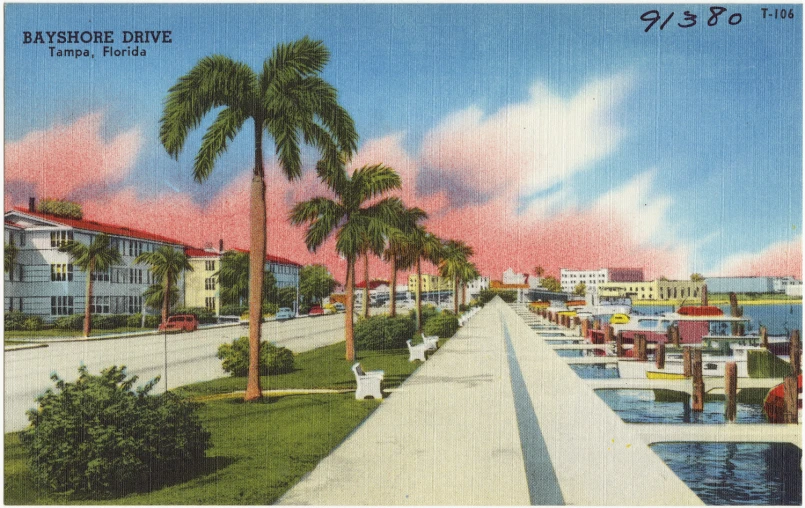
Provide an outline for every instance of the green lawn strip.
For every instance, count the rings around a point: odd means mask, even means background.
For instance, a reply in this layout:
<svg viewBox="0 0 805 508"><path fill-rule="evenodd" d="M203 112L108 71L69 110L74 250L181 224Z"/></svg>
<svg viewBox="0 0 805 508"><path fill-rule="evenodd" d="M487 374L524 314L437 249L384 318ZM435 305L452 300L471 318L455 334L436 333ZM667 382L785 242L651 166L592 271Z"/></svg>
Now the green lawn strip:
<svg viewBox="0 0 805 508"><path fill-rule="evenodd" d="M48 330L30 331L19 330L11 331L5 331L3 335L7 338L29 338L52 337L81 337L84 333L80 330L46 329ZM89 336L99 336L122 333L150 332L155 330L152 328L142 328L121 327L112 329L96 329L91 332Z"/></svg>
<svg viewBox="0 0 805 508"><path fill-rule="evenodd" d="M238 397L202 401L200 414L205 428L211 432L213 447L208 451L206 460L193 471L189 471L165 485L155 484L149 492L134 493L112 499L78 499L40 491L31 479L17 432L5 435L5 504L271 504L308 472L372 412L381 402L372 400L356 401L353 393L339 394L318 394L269 397L260 403L245 403ZM343 342L296 355L296 371L262 378L262 389L310 388L355 389L355 379L350 369L353 363L344 359L345 346ZM365 370L384 370L383 390L398 387L421 363L408 361L408 350L361 351L356 355ZM200 400L211 394L229 393L245 389L245 379L231 377L180 387L175 392ZM164 476L155 472L156 479Z"/></svg>

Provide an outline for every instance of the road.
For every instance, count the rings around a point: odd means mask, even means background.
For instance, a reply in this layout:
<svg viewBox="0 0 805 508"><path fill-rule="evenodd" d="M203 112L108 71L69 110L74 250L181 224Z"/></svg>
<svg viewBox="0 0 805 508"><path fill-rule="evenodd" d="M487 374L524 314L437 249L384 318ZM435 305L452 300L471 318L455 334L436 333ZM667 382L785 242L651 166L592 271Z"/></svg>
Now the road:
<svg viewBox="0 0 805 508"><path fill-rule="evenodd" d="M81 364L86 365L91 373L97 374L103 368L113 365L126 365L128 373L139 375L138 386L159 375L161 379L154 389L155 394L165 389L164 363L166 339L168 364L167 381L168 389L196 382L210 380L227 375L221 368L221 361L216 356L218 345L249 333L246 326L232 326L223 328L204 329L190 333L142 336L104 340L52 342L46 347L5 352L4 404L4 432L21 430L29 424L25 411L36 406L36 397L55 384L49 378L54 372L67 381L74 381L78 375L77 369ZM344 340L344 314L309 318L303 318L282 322L268 322L263 325L263 339L288 348L297 353Z"/></svg>

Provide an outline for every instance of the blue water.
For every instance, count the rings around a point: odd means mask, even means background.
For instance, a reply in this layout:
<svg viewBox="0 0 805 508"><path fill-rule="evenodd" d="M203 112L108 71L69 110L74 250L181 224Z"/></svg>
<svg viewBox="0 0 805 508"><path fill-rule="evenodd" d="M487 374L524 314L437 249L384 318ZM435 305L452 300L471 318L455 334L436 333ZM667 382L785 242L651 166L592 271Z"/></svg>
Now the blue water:
<svg viewBox="0 0 805 508"><path fill-rule="evenodd" d="M658 443L650 447L707 505L802 505L802 474L801 469L802 451L796 446L788 444L728 443Z"/></svg>
<svg viewBox="0 0 805 508"><path fill-rule="evenodd" d="M613 365L609 366L605 365L591 365L571 364L570 366L581 379L606 379L619 378L618 368Z"/></svg>
<svg viewBox="0 0 805 508"><path fill-rule="evenodd" d="M744 317L750 318L748 331L758 332L760 324L766 326L770 335L786 335L793 329L802 329L803 314L801 305L785 304L787 305L743 305ZM659 314L672 311L673 306L645 306L635 305L632 310L646 315ZM719 306L726 315L730 315L730 308L728 304Z"/></svg>
<svg viewBox="0 0 805 508"><path fill-rule="evenodd" d="M653 390L596 390L597 395L603 400L627 423L673 423L716 424L725 423L724 413L725 407L725 401L721 400L705 402L703 412L695 412L691 410L689 403L680 401L668 402L655 400L655 394ZM736 423L768 423L760 404L739 403L737 405Z"/></svg>

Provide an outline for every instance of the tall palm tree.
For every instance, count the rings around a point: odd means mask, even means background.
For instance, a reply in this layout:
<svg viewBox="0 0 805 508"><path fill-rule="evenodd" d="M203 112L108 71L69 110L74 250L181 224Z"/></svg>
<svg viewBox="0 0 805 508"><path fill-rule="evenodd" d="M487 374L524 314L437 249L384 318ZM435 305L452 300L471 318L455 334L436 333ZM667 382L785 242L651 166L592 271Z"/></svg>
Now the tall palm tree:
<svg viewBox="0 0 805 508"><path fill-rule="evenodd" d="M150 285L143 293L143 297L145 298L145 305L152 309L161 309L164 303L164 299L165 295L162 282ZM171 307L177 303L179 299L179 291L177 287L172 286L169 295L169 303Z"/></svg>
<svg viewBox="0 0 805 508"><path fill-rule="evenodd" d="M91 331L91 303L93 292L93 283L92 276L93 272L102 272L107 270L113 265L122 263L122 258L118 249L111 246L109 237L102 233L94 237L90 244L86 245L75 240L70 240L60 246L57 250L67 253L75 266L86 273L86 294L83 336L88 337Z"/></svg>
<svg viewBox="0 0 805 508"><path fill-rule="evenodd" d="M417 282L415 294L416 314L416 328L421 333L423 325L421 317L422 313L422 304L421 300L422 290L422 273L421 262L424 260L436 264L438 263L441 256L442 243L438 237L431 233L422 225L418 225L410 231L405 254L401 257L416 266L416 278Z"/></svg>
<svg viewBox="0 0 805 508"><path fill-rule="evenodd" d="M466 300L467 284L480 277L480 273L477 267L474 263L468 261L462 264L458 272L458 277L462 287L462 304L466 305Z"/></svg>
<svg viewBox="0 0 805 508"><path fill-rule="evenodd" d="M235 303L242 305L244 298L248 298L249 292L249 253L245 252L230 251L225 251L221 258L220 269L214 274L218 279L222 303L230 304Z"/></svg>
<svg viewBox="0 0 805 508"><path fill-rule="evenodd" d="M336 237L336 251L347 260L346 285L346 306L345 323L346 359L352 362L355 358L353 327L355 263L358 255L367 248L375 252L381 252L390 230L394 215L403 206L397 197L387 197L370 204L386 192L402 187L400 177L393 169L381 164L362 167L349 176L344 169L344 159L339 157L339 161L320 161L317 168L322 179L337 198L317 197L296 204L290 215L291 223L295 225L308 224L305 240L308 249L315 252L333 232Z"/></svg>
<svg viewBox="0 0 805 508"><path fill-rule="evenodd" d="M262 397L258 366L259 347L261 336L262 293L266 250L266 209L263 155L263 138L265 132L274 140L276 156L284 174L290 181L301 176L300 141L312 145L323 154L345 153L351 155L357 148L357 136L352 118L338 103L336 90L319 76L329 59L329 52L321 42L306 37L291 43L278 45L263 65L262 71L258 74L244 64L218 54L203 58L169 90L160 124L160 140L169 154L177 160L190 130L198 127L205 116L214 109L222 108L204 135L194 163L193 172L195 180L202 183L210 176L217 158L227 150L229 142L240 132L247 120L253 121L255 158L250 193L249 370L245 401L257 400Z"/></svg>
<svg viewBox="0 0 805 508"><path fill-rule="evenodd" d="M150 265L149 271L153 274L155 280L159 281L163 290L162 315L162 324L166 323L170 307L170 297L172 289L178 282L179 275L184 271L192 271L193 269L189 262L187 255L183 250L174 248L170 246L164 245L151 252L143 252L135 258L135 263L140 264L146 264Z"/></svg>
<svg viewBox="0 0 805 508"><path fill-rule="evenodd" d="M402 269L407 269L413 267L414 261L410 255L410 235L419 222L427 218L427 213L417 207L402 209L395 218L394 228L389 236L387 247L383 254L383 259L391 264L390 311L390 317L396 316L396 291L398 271Z"/></svg>
<svg viewBox="0 0 805 508"><path fill-rule="evenodd" d="M474 253L473 249L462 241L452 240L448 240L443 246L441 259L439 263L439 272L440 276L452 279L453 287L454 313L458 314L458 282L462 272L463 266L467 263L469 258Z"/></svg>

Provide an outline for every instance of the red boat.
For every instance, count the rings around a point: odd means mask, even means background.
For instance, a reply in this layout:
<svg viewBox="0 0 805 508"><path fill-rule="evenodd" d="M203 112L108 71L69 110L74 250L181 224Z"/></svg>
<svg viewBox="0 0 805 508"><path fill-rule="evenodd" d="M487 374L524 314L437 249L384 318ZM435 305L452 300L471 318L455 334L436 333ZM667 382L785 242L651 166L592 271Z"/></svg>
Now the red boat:
<svg viewBox="0 0 805 508"><path fill-rule="evenodd" d="M715 306L683 306L678 309L677 313L681 315L688 316L723 316L723 311L719 308Z"/></svg>
<svg viewBox="0 0 805 508"><path fill-rule="evenodd" d="M785 394L784 383L781 383L770 390L764 401L764 410L770 423L783 423L784 407L784 396ZM798 408L801 413L802 407L802 375L798 375Z"/></svg>

